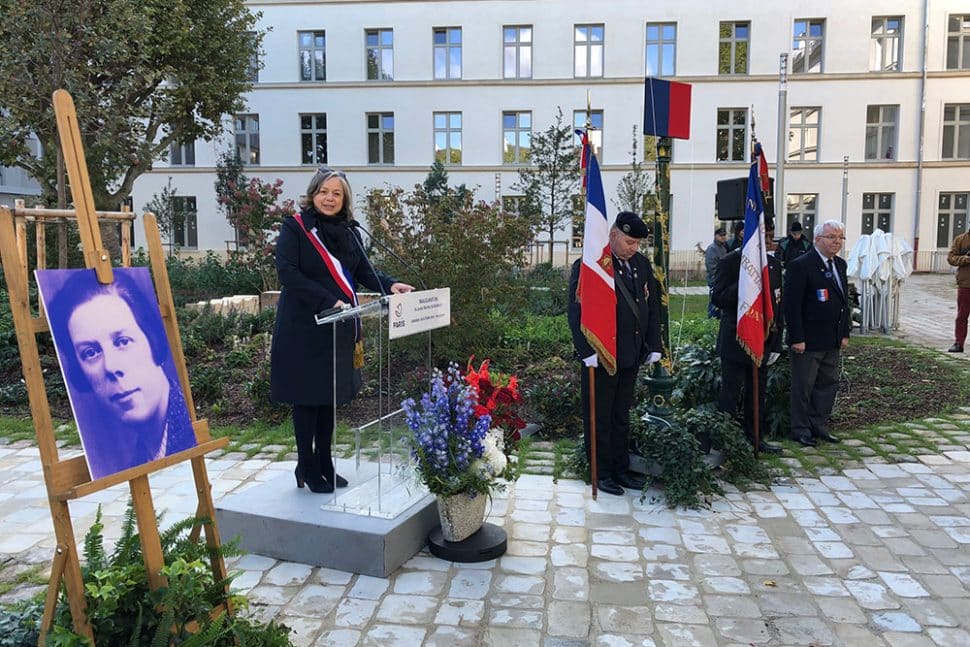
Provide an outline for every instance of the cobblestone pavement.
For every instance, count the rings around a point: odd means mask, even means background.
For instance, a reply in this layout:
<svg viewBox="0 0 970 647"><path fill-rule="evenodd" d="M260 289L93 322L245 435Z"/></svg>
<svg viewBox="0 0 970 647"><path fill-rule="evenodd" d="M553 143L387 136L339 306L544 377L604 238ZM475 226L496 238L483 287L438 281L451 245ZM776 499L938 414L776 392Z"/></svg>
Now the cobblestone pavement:
<svg viewBox="0 0 970 647"><path fill-rule="evenodd" d="M871 462L838 475L795 479L746 493L731 489L708 509L670 511L650 494L643 503L636 495L592 497L581 482L527 474L493 503L489 518L509 533L509 552L498 560L477 564L450 564L421 552L388 579L360 576L252 555L230 561L230 568L240 572L235 586L249 595L253 612L262 618L276 617L295 629L296 645L452 646L475 645L609 646L632 645L773 645L970 646L970 410L920 423L927 431L940 430L960 440L964 447L900 465ZM25 445L0 447L0 553L21 564L48 563L55 545L36 448ZM277 477L294 464L225 454L208 462L216 497ZM189 515L194 507L191 473L186 463L151 477L157 507L171 522ZM128 496L127 487L118 486L71 504L79 539L102 504L108 538L116 537ZM1 601L8 602L36 592L40 587L20 587ZM294 496L313 496L294 489Z"/></svg>
<svg viewBox="0 0 970 647"><path fill-rule="evenodd" d="M478 564L450 564L421 552L386 580L251 555L229 561L239 591L248 593L252 612L264 619L277 618L293 628L296 645L449 646L476 645L557 647L807 645L914 647L970 646L970 406L952 415L911 424L923 434L948 438L939 454L920 456L917 463L888 464L875 457L840 474L785 480L770 488L743 492L731 489L707 510L667 510L652 490L642 503L637 495L590 497L589 489L577 481L527 474L494 501L488 520L509 532L508 554L497 560ZM55 545L37 449L27 442L0 446L0 557L7 575L38 565L48 569ZM904 308L898 336L926 347L944 349L950 344L955 297L951 276L915 274L903 287ZM248 488L293 469L293 463L224 453L207 461L215 497ZM194 513L192 472L186 463L151 476L156 505L168 524ZM127 486L118 486L71 503L79 541L92 522L98 505L103 506L106 539L116 538L129 496ZM10 591L0 603L22 599L44 588L26 585ZM294 497L314 495L294 489Z"/></svg>

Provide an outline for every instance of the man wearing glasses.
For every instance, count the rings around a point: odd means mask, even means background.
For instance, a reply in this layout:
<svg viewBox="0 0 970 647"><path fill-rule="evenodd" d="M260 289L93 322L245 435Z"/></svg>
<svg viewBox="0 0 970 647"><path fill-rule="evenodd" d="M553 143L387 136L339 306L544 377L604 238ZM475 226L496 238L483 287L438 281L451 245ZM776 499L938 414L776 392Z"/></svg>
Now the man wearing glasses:
<svg viewBox="0 0 970 647"><path fill-rule="evenodd" d="M803 446L816 446L819 439L837 444L840 440L828 432L827 423L831 414L838 388L840 351L848 345L850 329L850 306L845 261L837 255L845 244L844 227L839 221L829 220L816 226L814 232L814 249L787 264L784 280L784 307L790 348L791 380L790 410L791 414L791 437Z"/></svg>

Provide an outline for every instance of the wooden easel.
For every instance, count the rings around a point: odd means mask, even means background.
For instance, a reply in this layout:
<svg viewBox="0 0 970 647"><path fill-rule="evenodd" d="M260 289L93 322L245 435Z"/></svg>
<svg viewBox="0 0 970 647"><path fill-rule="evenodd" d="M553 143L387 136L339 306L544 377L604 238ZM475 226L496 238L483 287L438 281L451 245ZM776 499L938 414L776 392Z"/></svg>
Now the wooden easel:
<svg viewBox="0 0 970 647"><path fill-rule="evenodd" d="M218 582L226 578L225 564L217 549L220 544L204 455L228 445L228 438L212 440L207 421L197 419L175 314L174 304L156 219L151 213L144 216L145 235L161 314L197 440L196 447L92 481L83 456L60 461L38 351L36 334L50 332L42 304L38 304L39 316L32 316L28 287L27 223L35 223L38 268L45 268L45 222L76 218L80 232L86 268L93 268L102 284L113 282L111 261L101 242L99 219L122 223L122 265L130 265L130 230L134 215L129 212L96 212L73 101L66 90L57 90L53 97L58 129L75 206L75 210L26 209L19 200L14 210L0 205L0 251L38 446L46 483L50 508L57 542L41 628L40 645L44 645L47 632L51 629L61 581L65 584L75 632L93 641L93 634L86 612L85 595L69 502L125 481L129 483L150 589L165 586L163 556L148 474L187 460L191 461L198 500L197 516L210 520L204 527L213 575ZM223 603L213 610L213 616L229 610L228 590ZM196 525L192 539L198 540L200 527Z"/></svg>

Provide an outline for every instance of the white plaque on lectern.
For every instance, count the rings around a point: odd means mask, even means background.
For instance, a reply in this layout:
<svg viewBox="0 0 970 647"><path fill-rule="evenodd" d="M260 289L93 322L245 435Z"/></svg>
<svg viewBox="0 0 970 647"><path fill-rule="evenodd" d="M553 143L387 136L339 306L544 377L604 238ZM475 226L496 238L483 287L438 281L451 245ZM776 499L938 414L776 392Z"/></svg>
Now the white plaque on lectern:
<svg viewBox="0 0 970 647"><path fill-rule="evenodd" d="M450 287L429 290L415 291L407 293L389 295L389 339L394 339L450 325Z"/></svg>

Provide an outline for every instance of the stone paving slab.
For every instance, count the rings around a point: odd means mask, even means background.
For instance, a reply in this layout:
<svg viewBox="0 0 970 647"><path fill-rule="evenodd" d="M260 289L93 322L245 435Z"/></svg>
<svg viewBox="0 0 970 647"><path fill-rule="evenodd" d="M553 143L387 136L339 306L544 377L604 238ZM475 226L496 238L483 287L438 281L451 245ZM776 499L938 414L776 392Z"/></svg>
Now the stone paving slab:
<svg viewBox="0 0 970 647"><path fill-rule="evenodd" d="M251 612L263 619L274 617L294 628L296 645L534 645L538 646L693 645L903 645L970 646L970 470L964 448L925 462L894 465L871 463L834 475L786 480L768 488L743 493L731 487L707 510L670 510L652 501L660 492L619 497L602 494L596 502L582 483L539 475L524 475L492 508L488 521L504 526L510 536L507 555L481 564L451 564L420 552L386 580L251 555L229 561L230 569L240 574L235 586L251 598ZM35 447L10 447L0 457L0 559L45 564L53 553L53 535L40 524L47 510ZM293 465L221 458L208 461L212 483L232 482L231 493L291 469ZM152 476L157 510L180 511L193 483L187 463ZM105 507L106 537L116 537L129 491L120 485L98 494ZM89 504L74 528L80 539L94 516ZM967 432L970 419L954 417L946 421ZM3 603L37 590L24 588L5 596ZM580 525L558 524L559 519L582 518Z"/></svg>

